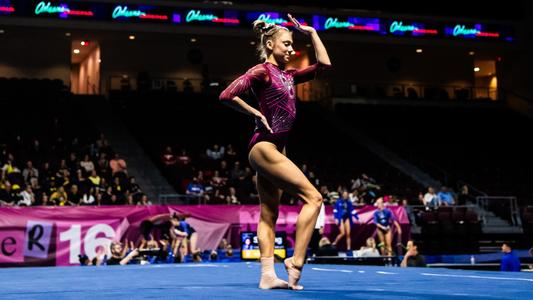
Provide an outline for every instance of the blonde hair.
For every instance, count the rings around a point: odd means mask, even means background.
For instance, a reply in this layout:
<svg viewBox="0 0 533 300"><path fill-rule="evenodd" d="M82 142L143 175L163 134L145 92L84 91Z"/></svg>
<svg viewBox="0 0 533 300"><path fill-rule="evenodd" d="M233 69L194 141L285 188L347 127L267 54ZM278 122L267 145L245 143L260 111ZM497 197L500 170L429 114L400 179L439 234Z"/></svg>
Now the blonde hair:
<svg viewBox="0 0 533 300"><path fill-rule="evenodd" d="M253 31L258 35L259 42L257 46L257 50L259 57L262 62L266 61L267 57L272 52L266 46L267 40L273 40L277 34L283 30L290 32L286 27L280 26L273 23L268 23L263 20L257 20L253 22Z"/></svg>

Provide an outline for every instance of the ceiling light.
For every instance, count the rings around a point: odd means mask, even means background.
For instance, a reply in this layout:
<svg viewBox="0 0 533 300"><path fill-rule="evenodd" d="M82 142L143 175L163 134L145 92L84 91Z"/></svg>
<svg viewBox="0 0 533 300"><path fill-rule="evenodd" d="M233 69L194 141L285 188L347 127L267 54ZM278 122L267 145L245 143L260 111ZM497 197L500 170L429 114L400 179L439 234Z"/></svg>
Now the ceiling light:
<svg viewBox="0 0 533 300"><path fill-rule="evenodd" d="M474 70L475 72L479 72L480 70L480 68L479 67L475 67Z"/></svg>
<svg viewBox="0 0 533 300"><path fill-rule="evenodd" d="M75 54L79 54L80 52L80 50L78 49L74 49L73 52Z"/></svg>

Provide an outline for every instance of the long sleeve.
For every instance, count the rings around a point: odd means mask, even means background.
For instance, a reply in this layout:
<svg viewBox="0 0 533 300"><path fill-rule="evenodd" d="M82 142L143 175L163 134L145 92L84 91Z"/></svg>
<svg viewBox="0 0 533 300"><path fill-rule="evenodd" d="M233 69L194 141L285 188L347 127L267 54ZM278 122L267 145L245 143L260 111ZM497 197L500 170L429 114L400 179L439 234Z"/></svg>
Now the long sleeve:
<svg viewBox="0 0 533 300"><path fill-rule="evenodd" d="M326 71L331 69L333 67L330 65L328 65L320 63L316 63L314 64L302 69L293 71L293 76L295 84L303 83L317 78L319 75Z"/></svg>
<svg viewBox="0 0 533 300"><path fill-rule="evenodd" d="M377 211L378 213L377 209L374 213L374 223L377 224L379 223L378 216L378 215Z"/></svg>
<svg viewBox="0 0 533 300"><path fill-rule="evenodd" d="M231 100L235 97L241 95L251 88L258 87L265 83L269 80L266 68L263 64L258 64L252 68L235 80L220 94L219 99L222 101L226 101Z"/></svg>

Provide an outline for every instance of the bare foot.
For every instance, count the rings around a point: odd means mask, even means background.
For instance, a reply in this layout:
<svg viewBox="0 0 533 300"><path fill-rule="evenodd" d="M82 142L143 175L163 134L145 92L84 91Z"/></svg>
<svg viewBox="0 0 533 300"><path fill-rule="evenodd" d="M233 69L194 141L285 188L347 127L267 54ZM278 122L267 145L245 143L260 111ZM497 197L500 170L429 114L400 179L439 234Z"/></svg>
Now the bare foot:
<svg viewBox="0 0 533 300"><path fill-rule="evenodd" d="M284 263L286 269L289 276L288 281L288 288L294 290L303 290L304 288L303 286L299 285L298 284L299 281L301 276L301 273L303 266L299 267L295 266L293 262L293 257L292 257L285 259Z"/></svg>

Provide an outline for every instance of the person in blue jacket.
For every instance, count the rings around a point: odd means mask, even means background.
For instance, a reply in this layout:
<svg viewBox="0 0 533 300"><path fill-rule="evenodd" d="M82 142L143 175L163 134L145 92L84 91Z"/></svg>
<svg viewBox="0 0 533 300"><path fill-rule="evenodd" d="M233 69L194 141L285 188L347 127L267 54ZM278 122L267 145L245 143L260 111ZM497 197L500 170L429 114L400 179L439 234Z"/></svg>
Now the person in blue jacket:
<svg viewBox="0 0 533 300"><path fill-rule="evenodd" d="M380 241L380 245L384 245L386 248L380 247L382 254L383 255L393 256L392 245L392 230L391 226L393 225L396 227L398 236L401 236L402 231L400 225L390 210L384 207L384 203L382 198L379 198L376 202L377 209L374 213L374 222L377 227L377 233Z"/></svg>
<svg viewBox="0 0 533 300"><path fill-rule="evenodd" d="M501 261L501 271L510 272L520 272L521 270L521 263L518 257L512 249L509 242L504 242L501 247L503 254Z"/></svg>
<svg viewBox="0 0 533 300"><path fill-rule="evenodd" d="M336 238L332 244L334 246L336 246L339 240L346 236L347 250L351 250L351 228L359 219L358 215L350 199L347 191L343 191L340 197L336 201L334 209L334 216L336 223L339 227L339 233Z"/></svg>

